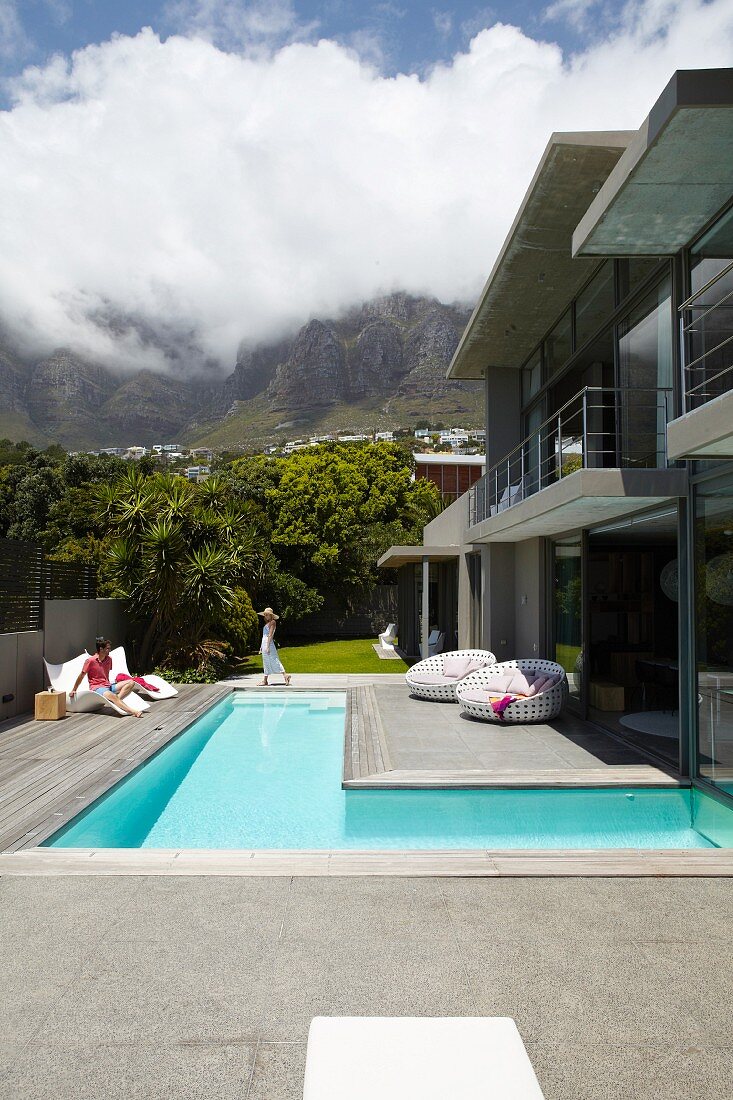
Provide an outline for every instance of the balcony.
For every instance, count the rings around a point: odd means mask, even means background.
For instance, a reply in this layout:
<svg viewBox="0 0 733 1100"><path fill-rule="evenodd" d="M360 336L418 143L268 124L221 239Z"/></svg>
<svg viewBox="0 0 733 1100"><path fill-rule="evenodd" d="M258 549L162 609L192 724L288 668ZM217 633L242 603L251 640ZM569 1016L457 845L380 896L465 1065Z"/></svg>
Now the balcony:
<svg viewBox="0 0 733 1100"><path fill-rule="evenodd" d="M667 469L666 431L672 400L671 389L602 388L586 387L573 397L485 475L468 493L470 539L474 541L517 541L538 536L549 536L613 519L686 494L685 471Z"/></svg>
<svg viewBox="0 0 733 1100"><path fill-rule="evenodd" d="M669 425L668 434L669 454L671 459L733 457L733 262L728 264L680 306L681 320L680 324L684 363L685 414Z"/></svg>

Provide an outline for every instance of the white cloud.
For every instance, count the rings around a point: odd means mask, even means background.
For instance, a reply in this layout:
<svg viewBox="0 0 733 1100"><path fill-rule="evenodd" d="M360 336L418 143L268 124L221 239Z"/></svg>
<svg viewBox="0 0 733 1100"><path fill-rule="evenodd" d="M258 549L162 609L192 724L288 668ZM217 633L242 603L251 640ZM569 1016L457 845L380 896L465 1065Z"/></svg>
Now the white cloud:
<svg viewBox="0 0 733 1100"><path fill-rule="evenodd" d="M14 58L26 56L30 46L30 42L22 25L16 0L0 0L0 58Z"/></svg>
<svg viewBox="0 0 733 1100"><path fill-rule="evenodd" d="M165 23L180 33L205 39L224 50L259 54L291 42L311 37L316 28L316 23L300 21L290 0L168 0L163 9Z"/></svg>
<svg viewBox="0 0 733 1100"><path fill-rule="evenodd" d="M432 14L433 24L436 32L442 38L446 38L451 34L453 27L453 15L451 11L445 10L434 10Z"/></svg>
<svg viewBox="0 0 733 1100"><path fill-rule="evenodd" d="M569 59L554 45L533 40L511 26L496 25L477 34L467 50L424 76L386 77L335 42L299 43L256 58L223 51L196 34L161 40L150 30L93 47L23 74L12 110L0 114L0 311L13 332L38 348L67 345L111 363L165 367L165 348L181 340L189 368L212 356L230 369L240 339L267 339L292 329L312 315L331 315L355 302L398 288L451 300L476 298L552 130L638 127L675 68L723 65L733 62L733 14L729 0L650 0L630 7L613 38Z"/></svg>
<svg viewBox="0 0 733 1100"><path fill-rule="evenodd" d="M543 13L543 18L548 21L562 21L579 30L587 26L590 14L598 5L598 0L555 0L555 2L548 6Z"/></svg>

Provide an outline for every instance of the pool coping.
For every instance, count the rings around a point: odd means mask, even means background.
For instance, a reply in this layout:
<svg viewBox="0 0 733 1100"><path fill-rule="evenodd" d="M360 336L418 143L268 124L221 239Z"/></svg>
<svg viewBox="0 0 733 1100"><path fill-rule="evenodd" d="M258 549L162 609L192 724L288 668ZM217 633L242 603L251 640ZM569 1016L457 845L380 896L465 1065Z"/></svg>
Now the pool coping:
<svg viewBox="0 0 733 1100"><path fill-rule="evenodd" d="M281 877L381 876L434 877L733 877L733 849L472 850L349 851L345 850L291 851L287 850L121 849L67 849L33 848L0 855L0 876L212 876Z"/></svg>

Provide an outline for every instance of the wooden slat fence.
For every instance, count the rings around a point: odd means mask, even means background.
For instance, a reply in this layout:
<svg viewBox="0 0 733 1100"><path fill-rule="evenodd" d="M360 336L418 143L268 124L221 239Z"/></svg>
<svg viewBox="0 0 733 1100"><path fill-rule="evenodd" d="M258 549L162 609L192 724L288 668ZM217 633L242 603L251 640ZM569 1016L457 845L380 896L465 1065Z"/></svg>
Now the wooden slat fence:
<svg viewBox="0 0 733 1100"><path fill-rule="evenodd" d="M4 539L0 539L0 633L9 633L40 630L42 626L43 576L43 551L41 546L33 543Z"/></svg>
<svg viewBox="0 0 733 1100"><path fill-rule="evenodd" d="M84 563L45 561L42 546L34 543L0 538L0 634L41 630L43 626L43 599L96 599L97 590L96 567Z"/></svg>

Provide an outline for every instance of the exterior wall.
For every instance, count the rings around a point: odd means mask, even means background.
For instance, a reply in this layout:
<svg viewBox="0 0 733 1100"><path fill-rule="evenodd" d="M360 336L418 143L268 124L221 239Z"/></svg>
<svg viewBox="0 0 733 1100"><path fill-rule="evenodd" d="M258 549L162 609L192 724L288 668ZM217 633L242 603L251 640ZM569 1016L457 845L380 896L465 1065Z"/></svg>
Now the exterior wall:
<svg viewBox="0 0 733 1100"><path fill-rule="evenodd" d="M545 560L543 540L536 538L515 544L515 635L516 657L545 657L545 621L546 610L544 564Z"/></svg>
<svg viewBox="0 0 733 1100"><path fill-rule="evenodd" d="M116 644L123 644L127 630L127 620L121 600L107 599L79 600L44 600L44 641L43 656L51 663L60 663L73 658L85 649L91 650L98 635L108 637Z"/></svg>
<svg viewBox="0 0 733 1100"><path fill-rule="evenodd" d="M461 545L464 541L467 528L468 514L468 507L467 500L459 498L423 528L423 546L441 546Z"/></svg>
<svg viewBox="0 0 733 1100"><path fill-rule="evenodd" d="M484 647L492 651L500 662L516 656L515 639L515 544L491 544L481 548L483 569L483 617L482 630Z"/></svg>
<svg viewBox="0 0 733 1100"><path fill-rule="evenodd" d="M518 445L521 440L521 370L492 368L487 371L486 388L486 467L487 471Z"/></svg>
<svg viewBox="0 0 733 1100"><path fill-rule="evenodd" d="M42 661L43 651L43 631L38 631L26 632L0 635L0 699L5 695L12 695L13 699L6 703L0 702L0 721L34 710L34 694L44 688L44 678Z"/></svg>

